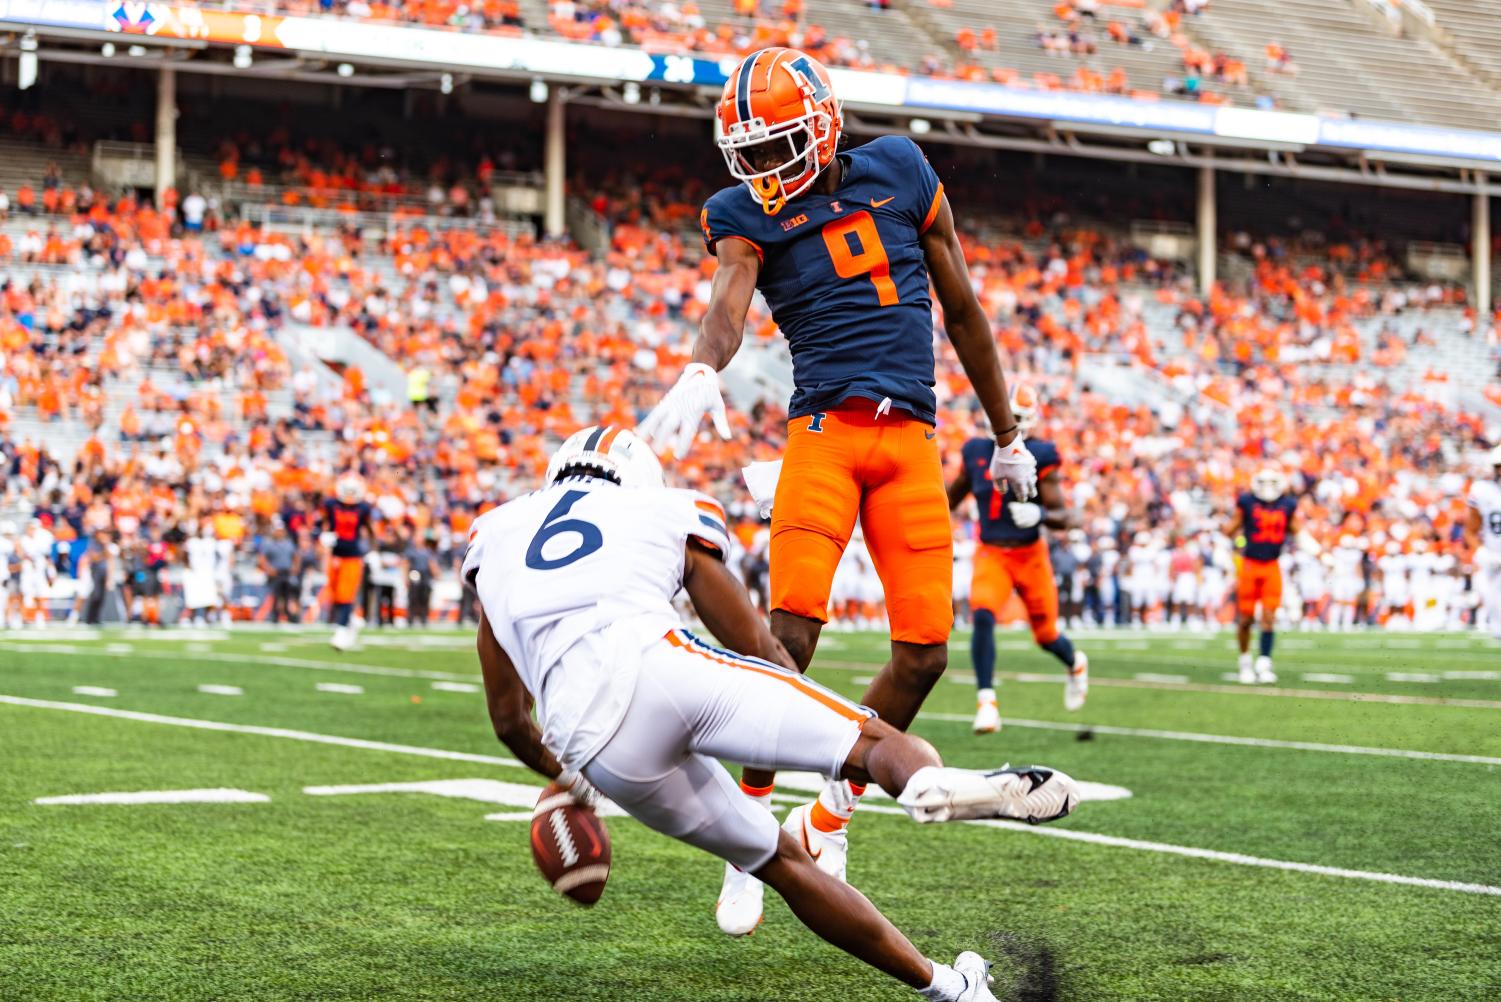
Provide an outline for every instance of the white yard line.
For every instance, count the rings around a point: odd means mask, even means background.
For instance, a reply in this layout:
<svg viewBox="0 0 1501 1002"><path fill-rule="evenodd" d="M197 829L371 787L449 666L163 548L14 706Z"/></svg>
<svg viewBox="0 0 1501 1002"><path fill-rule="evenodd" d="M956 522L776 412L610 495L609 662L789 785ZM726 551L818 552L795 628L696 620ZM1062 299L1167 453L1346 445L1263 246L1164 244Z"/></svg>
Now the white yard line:
<svg viewBox="0 0 1501 1002"><path fill-rule="evenodd" d="M1443 761L1501 767L1501 757L1331 744L1324 743L1172 731L1104 725L1095 725L1007 718L1003 718L1003 726L1079 733L1086 731L1100 734L1239 746L1414 759L1432 761ZM972 715L930 712L921 712L918 718L954 722L969 722Z"/></svg>
<svg viewBox="0 0 1501 1002"><path fill-rule="evenodd" d="M1174 674L1144 673L1137 673L1133 676L1136 680L1172 685L1176 686L1186 684L1190 681L1189 676Z"/></svg>
<svg viewBox="0 0 1501 1002"><path fill-rule="evenodd" d="M1058 828L1029 826L1011 822L977 821L967 823L1079 842L1181 856L1231 864L1465 893L1501 896L1501 887L1300 863ZM199 729L249 734L448 760L483 763L509 767L521 767L521 763L511 759L275 728L182 718L73 703L58 702L0 695L0 704L76 712ZM904 813L898 808L870 804L864 809L874 813Z"/></svg>
<svg viewBox="0 0 1501 1002"><path fill-rule="evenodd" d="M93 705L35 699L0 694L0 704L83 713L137 721L205 730L256 735L330 745L456 761L469 762L509 767L522 767L522 763L514 759L315 733L290 729L183 718Z"/></svg>

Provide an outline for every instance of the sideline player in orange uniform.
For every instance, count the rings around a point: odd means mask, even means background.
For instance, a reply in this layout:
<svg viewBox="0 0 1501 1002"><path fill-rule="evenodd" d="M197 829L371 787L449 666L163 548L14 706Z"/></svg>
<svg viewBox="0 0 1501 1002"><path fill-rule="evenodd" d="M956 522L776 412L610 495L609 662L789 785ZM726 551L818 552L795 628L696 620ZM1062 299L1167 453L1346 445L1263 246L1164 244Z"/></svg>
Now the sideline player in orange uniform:
<svg viewBox="0 0 1501 1002"><path fill-rule="evenodd" d="M978 692L978 706L973 728L976 733L993 733L1001 728L994 683L996 619L1015 590L1026 607L1035 642L1062 662L1067 672L1064 694L1065 709L1072 712L1082 708L1088 693L1088 660L1058 628L1059 594L1046 540L1042 538L1040 526L1063 531L1071 524L1059 478L1060 454L1052 442L1029 436L1037 420L1038 402L1034 389L1021 384L1012 391L1011 408L1038 466L1038 502L1008 500L1005 484L998 486L990 479L990 459L996 444L988 438L972 438L962 447L962 468L947 488L951 511L972 493L976 498L979 520L979 538L975 557L970 599L973 627L971 650Z"/></svg>
<svg viewBox="0 0 1501 1002"><path fill-rule="evenodd" d="M336 482L336 498L325 500L323 507L323 530L334 537L331 548L328 577L332 596L331 619L336 628L330 643L337 650L351 650L356 641L356 632L350 622L353 605L357 599L362 578L366 541L370 535L374 507L364 499L364 482L352 475L346 475Z"/></svg>
<svg viewBox="0 0 1501 1002"><path fill-rule="evenodd" d="M1287 493L1287 479L1279 469L1267 466L1254 475L1250 491L1238 496L1235 514L1227 531L1231 539L1244 538L1236 595L1238 615L1239 681L1244 684L1276 683L1271 657L1275 638L1275 616L1282 599L1283 582L1279 561L1284 546L1293 533L1293 518L1297 505L1297 499ZM1252 625L1260 604L1259 654L1253 663L1249 648Z"/></svg>
<svg viewBox="0 0 1501 1002"><path fill-rule="evenodd" d="M640 428L645 437L684 456L706 415L726 439L730 436L717 374L739 350L752 295L760 289L792 351L795 389L789 406L788 443L773 503L770 558L771 629L805 671L825 622L832 577L858 517L886 595L893 654L862 700L890 724L904 730L945 668L952 617L952 540L935 426L932 287L943 309L946 332L997 435L991 472L1025 502L1036 493L1036 466L1013 418L994 337L970 283L944 187L914 142L892 135L840 153L842 115L826 69L801 51L770 47L746 57L728 79L717 112L717 143L737 184L712 195L700 216L706 244L719 262L691 364ZM844 829L863 789L832 781L815 803L794 808L785 823L830 872L843 877L847 847ZM717 914L721 928L732 936L749 933L761 919L761 885L730 866ZM741 786L770 809L771 774L747 772Z"/></svg>

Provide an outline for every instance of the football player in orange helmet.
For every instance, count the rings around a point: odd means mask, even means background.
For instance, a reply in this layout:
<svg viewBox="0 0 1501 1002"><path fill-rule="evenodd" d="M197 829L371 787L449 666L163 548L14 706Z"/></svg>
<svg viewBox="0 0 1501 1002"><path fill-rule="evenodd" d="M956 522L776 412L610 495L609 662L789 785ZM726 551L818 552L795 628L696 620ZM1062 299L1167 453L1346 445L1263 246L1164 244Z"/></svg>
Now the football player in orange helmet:
<svg viewBox="0 0 1501 1002"><path fill-rule="evenodd" d="M1037 466L1013 417L995 340L971 285L944 188L920 149L906 136L888 136L841 151L842 115L830 72L803 52L774 46L747 56L729 76L717 109L716 142L736 183L711 196L700 215L705 244L718 261L709 305L688 367L640 428L646 439L683 457L707 415L723 438L731 434L717 375L739 349L752 296L760 290L791 347L795 386L788 410L788 441L771 508L770 586L772 630L806 671L827 616L832 578L858 518L885 591L893 654L862 700L889 723L905 730L946 666L952 618L952 537L937 438L932 290L943 309L945 330L995 431L993 476L1014 501L1029 502L1037 491ZM862 790L840 780L790 814L785 826L815 854L825 871L844 876L847 824ZM716 915L726 934L747 935L761 919L761 886L752 878L729 867ZM773 776L749 771L741 778L746 794L768 804Z"/></svg>

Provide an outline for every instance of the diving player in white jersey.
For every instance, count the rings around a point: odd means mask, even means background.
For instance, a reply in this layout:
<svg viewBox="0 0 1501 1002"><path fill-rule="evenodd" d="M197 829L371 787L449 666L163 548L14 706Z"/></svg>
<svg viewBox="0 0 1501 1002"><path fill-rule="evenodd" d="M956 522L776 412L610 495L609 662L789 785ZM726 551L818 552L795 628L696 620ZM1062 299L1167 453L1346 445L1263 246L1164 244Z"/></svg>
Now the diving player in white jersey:
<svg viewBox="0 0 1501 1002"><path fill-rule="evenodd" d="M911 986L927 999L992 1002L985 960L965 952L950 966L929 961L856 890L818 868L802 840L780 827L769 811L745 797L719 758L757 768L809 770L857 783L879 783L918 822L1007 817L1039 822L1064 817L1078 802L1077 784L1060 772L1038 767L983 772L944 767L929 743L898 731L863 708L801 676L720 559L729 544L723 509L705 494L664 488L657 457L629 431L594 426L573 434L553 456L542 489L495 508L474 522L462 572L481 598L478 646L491 721L499 738L527 766L567 787L581 804L604 794L648 827L717 855L780 892L797 916L824 939ZM700 619L729 650L712 647L683 629L670 603L685 588Z"/></svg>
<svg viewBox="0 0 1501 1002"><path fill-rule="evenodd" d="M1496 446L1488 455L1493 475L1489 480L1477 479L1471 486L1466 499L1470 509L1465 528L1466 541L1473 553L1472 562L1476 570L1474 585L1479 593L1491 636L1501 641L1501 446Z"/></svg>

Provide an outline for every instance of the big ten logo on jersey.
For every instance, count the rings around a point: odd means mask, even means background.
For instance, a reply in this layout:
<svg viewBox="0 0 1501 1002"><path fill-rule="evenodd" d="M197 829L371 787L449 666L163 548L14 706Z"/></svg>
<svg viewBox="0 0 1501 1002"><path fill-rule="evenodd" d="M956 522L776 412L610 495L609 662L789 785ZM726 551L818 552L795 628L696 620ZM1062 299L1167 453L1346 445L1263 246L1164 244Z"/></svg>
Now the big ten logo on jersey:
<svg viewBox="0 0 1501 1002"><path fill-rule="evenodd" d="M1257 506L1252 512L1254 523L1251 538L1252 542L1277 544L1283 542L1286 535L1288 520L1287 512L1279 509L1268 509Z"/></svg>
<svg viewBox="0 0 1501 1002"><path fill-rule="evenodd" d="M782 221L780 225L783 231L789 231L807 222L809 217L804 213L800 213L787 220Z"/></svg>

